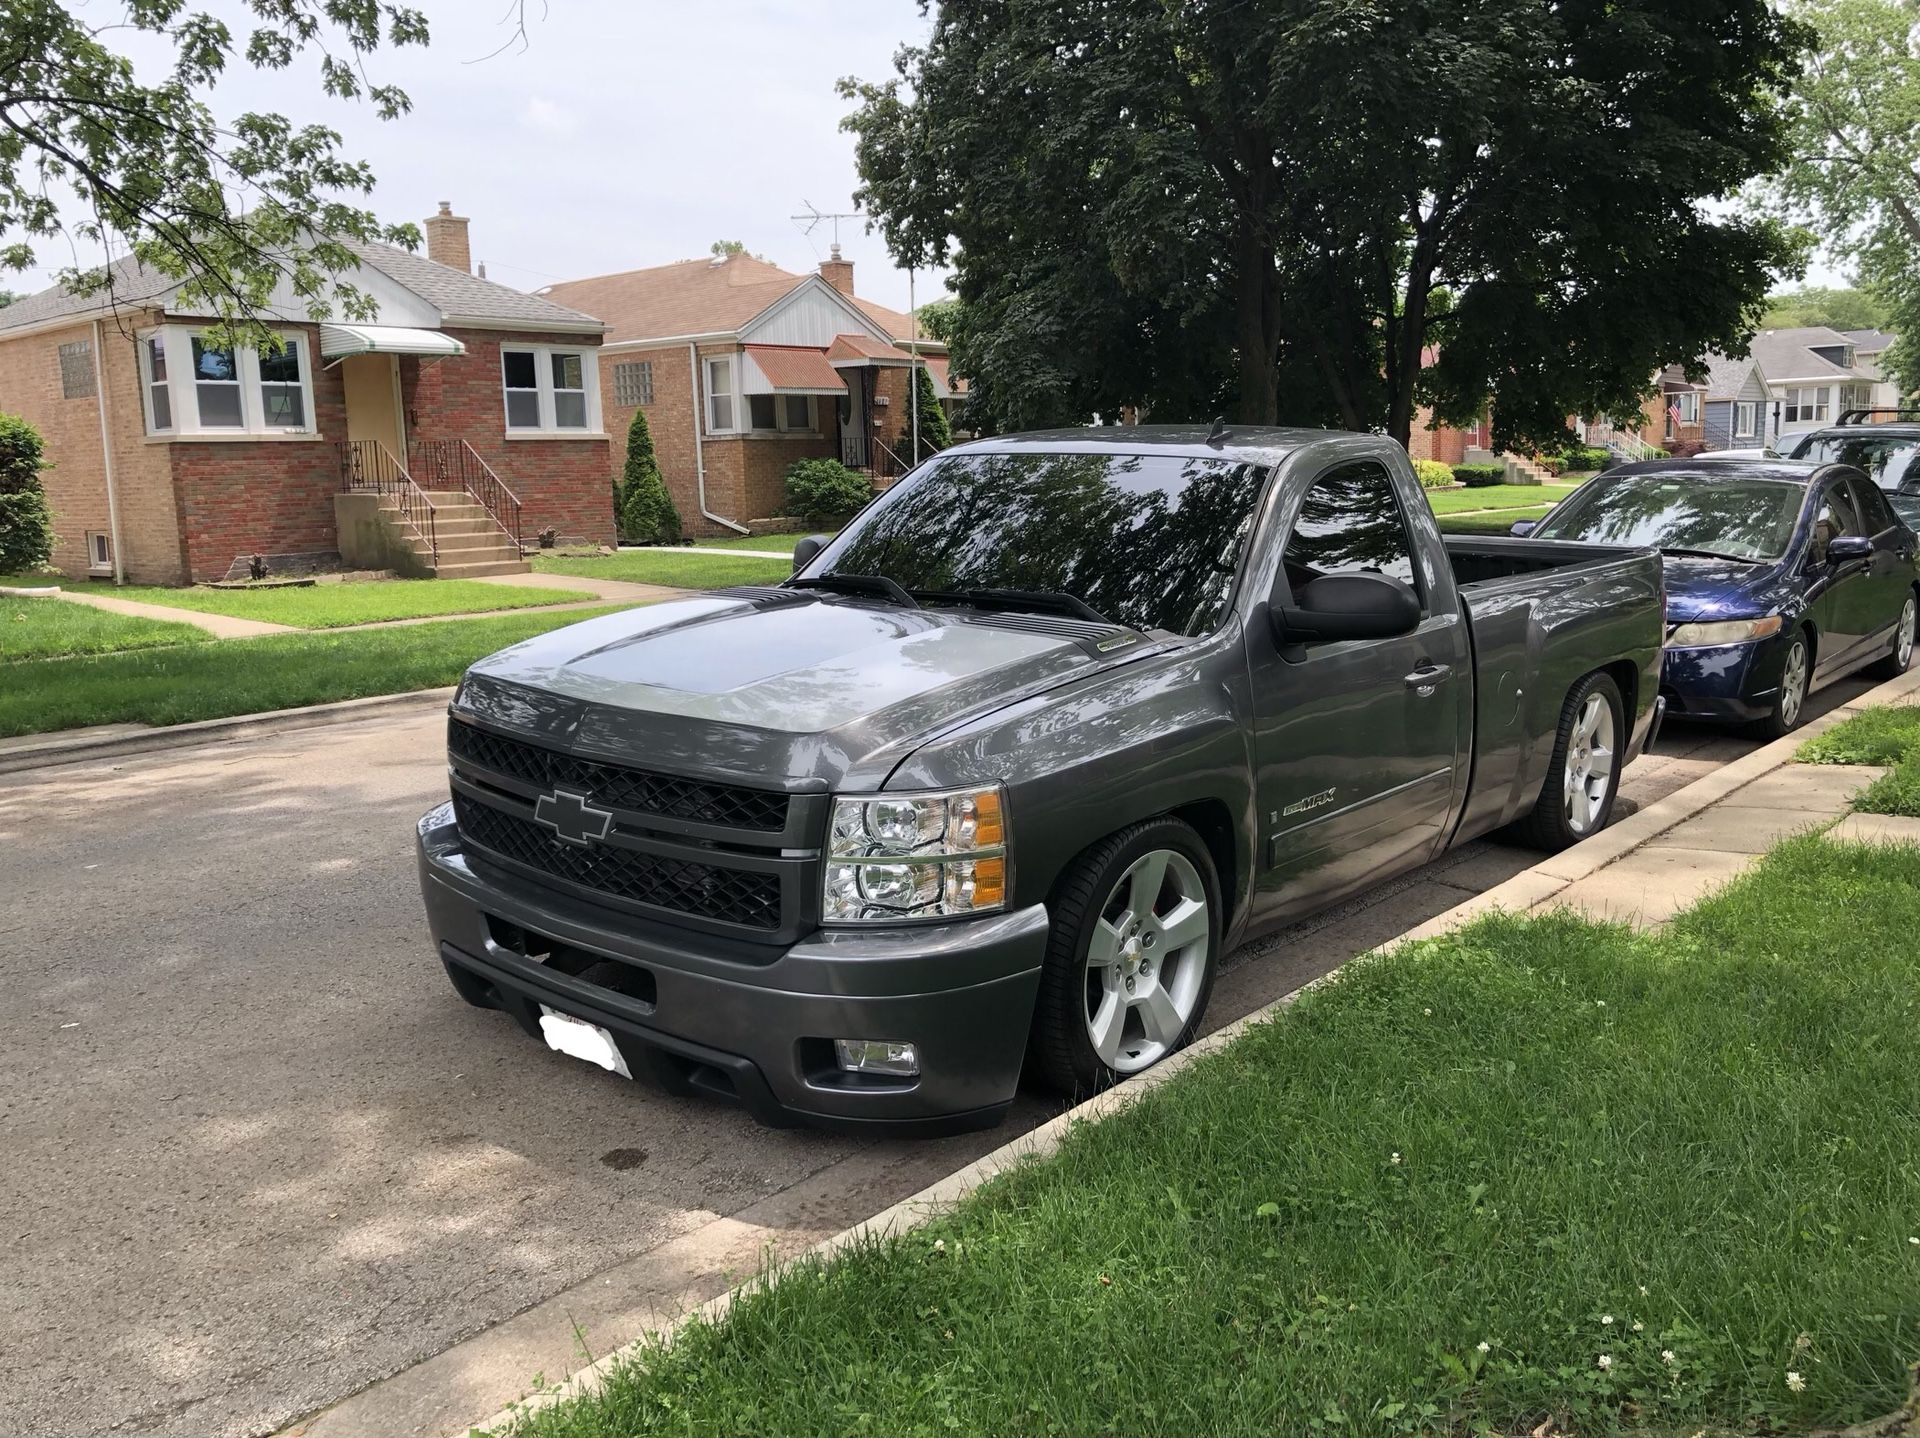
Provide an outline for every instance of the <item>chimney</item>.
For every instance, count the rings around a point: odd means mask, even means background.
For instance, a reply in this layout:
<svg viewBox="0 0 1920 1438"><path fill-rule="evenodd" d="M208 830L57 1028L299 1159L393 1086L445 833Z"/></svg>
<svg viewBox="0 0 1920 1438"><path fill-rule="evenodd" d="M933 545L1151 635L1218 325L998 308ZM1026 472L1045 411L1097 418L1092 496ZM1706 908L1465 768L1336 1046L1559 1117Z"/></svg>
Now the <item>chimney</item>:
<svg viewBox="0 0 1920 1438"><path fill-rule="evenodd" d="M468 234L469 219L452 214L450 202L442 200L438 205L438 212L424 221L428 257L434 261L463 272L471 272L471 259Z"/></svg>
<svg viewBox="0 0 1920 1438"><path fill-rule="evenodd" d="M853 278L853 262L842 259L839 245L836 241L830 248L830 259L820 262L819 271L822 278L839 293L850 298L854 295Z"/></svg>

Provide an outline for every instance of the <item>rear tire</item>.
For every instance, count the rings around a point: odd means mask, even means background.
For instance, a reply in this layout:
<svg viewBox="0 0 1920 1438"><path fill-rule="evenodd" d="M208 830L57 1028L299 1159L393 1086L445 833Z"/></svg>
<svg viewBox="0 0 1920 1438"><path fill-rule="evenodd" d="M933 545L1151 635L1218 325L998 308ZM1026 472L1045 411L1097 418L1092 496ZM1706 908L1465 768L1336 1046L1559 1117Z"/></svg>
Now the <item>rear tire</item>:
<svg viewBox="0 0 1920 1438"><path fill-rule="evenodd" d="M1894 647L1890 653L1865 669L1868 676L1882 681L1898 678L1906 672L1911 664L1915 641L1916 623L1920 621L1920 603L1911 592L1905 602L1895 633Z"/></svg>
<svg viewBox="0 0 1920 1438"><path fill-rule="evenodd" d="M1099 1092L1123 1077L1143 1071L1190 1042L1204 1014L1218 964L1223 915L1218 879L1210 853L1195 831L1180 820L1161 818L1135 825L1094 845L1072 862L1058 886L1029 1049L1033 1071L1052 1088L1076 1097Z"/></svg>
<svg viewBox="0 0 1920 1438"><path fill-rule="evenodd" d="M1761 739L1776 740L1784 737L1798 727L1803 716L1811 677L1812 651L1807 631L1803 628L1794 634L1783 662L1782 681L1772 711L1751 726L1752 732Z"/></svg>
<svg viewBox="0 0 1920 1438"><path fill-rule="evenodd" d="M1518 838L1549 853L1561 851L1602 830L1609 821L1619 782L1619 773L1628 734L1623 702L1618 686L1608 675L1597 673L1586 676L1573 687L1564 703L1548 773L1533 811L1514 826Z"/></svg>

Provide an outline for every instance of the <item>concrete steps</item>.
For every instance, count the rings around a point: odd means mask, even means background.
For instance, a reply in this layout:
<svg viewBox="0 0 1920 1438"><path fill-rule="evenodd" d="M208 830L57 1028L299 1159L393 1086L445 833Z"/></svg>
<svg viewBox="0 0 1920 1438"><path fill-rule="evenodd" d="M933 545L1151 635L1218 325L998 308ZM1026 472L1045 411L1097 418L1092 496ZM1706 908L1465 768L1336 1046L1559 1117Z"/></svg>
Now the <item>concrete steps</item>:
<svg viewBox="0 0 1920 1438"><path fill-rule="evenodd" d="M414 555L418 568L433 577L470 578L532 571L512 539L501 529L483 505L464 491L426 491L430 503L434 506L433 529L438 554L400 518L397 501L382 498L379 512L397 542Z"/></svg>

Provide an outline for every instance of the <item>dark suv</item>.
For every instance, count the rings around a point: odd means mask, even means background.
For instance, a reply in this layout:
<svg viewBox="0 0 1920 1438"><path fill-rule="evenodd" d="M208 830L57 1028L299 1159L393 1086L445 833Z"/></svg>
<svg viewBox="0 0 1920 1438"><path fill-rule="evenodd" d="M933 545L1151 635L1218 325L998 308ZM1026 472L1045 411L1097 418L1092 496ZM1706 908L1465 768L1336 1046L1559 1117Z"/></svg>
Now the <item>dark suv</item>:
<svg viewBox="0 0 1920 1438"><path fill-rule="evenodd" d="M1860 409L1843 412L1835 425L1806 434L1791 453L1790 458L1848 465L1865 472L1886 494L1895 512L1909 527L1920 531L1920 409Z"/></svg>

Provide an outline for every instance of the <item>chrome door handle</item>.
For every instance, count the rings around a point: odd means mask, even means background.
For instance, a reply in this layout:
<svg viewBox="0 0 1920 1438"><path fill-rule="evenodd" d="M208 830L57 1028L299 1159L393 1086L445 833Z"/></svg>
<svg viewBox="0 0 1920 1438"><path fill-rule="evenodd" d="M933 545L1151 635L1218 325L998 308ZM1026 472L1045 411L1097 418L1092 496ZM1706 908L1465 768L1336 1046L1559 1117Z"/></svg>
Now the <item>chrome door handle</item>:
<svg viewBox="0 0 1920 1438"><path fill-rule="evenodd" d="M1418 697L1429 697L1435 693L1439 684L1446 681L1452 672L1449 665L1427 664L1420 667L1404 677L1406 685L1415 691Z"/></svg>

